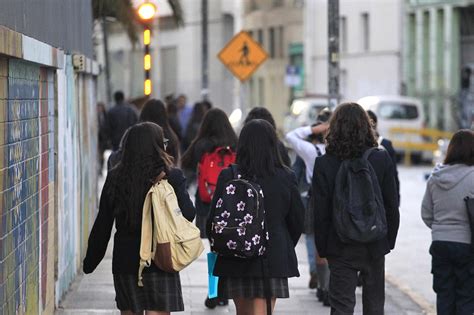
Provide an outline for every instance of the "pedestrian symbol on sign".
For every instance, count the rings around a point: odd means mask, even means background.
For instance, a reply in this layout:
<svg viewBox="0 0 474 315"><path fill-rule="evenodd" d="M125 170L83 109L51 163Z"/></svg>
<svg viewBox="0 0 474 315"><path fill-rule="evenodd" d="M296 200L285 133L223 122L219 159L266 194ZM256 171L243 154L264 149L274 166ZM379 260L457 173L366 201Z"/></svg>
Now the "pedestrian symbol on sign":
<svg viewBox="0 0 474 315"><path fill-rule="evenodd" d="M247 80L259 66L261 64L267 59L267 54L261 46L255 41L251 37L247 32L241 31L222 49L218 56L222 63L238 78L242 81Z"/></svg>

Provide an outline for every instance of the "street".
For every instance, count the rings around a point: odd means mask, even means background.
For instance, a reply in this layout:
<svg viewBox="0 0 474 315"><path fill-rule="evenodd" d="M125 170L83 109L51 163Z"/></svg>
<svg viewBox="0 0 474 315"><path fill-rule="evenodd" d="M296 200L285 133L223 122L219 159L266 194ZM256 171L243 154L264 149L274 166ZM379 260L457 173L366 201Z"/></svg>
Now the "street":
<svg viewBox="0 0 474 315"><path fill-rule="evenodd" d="M399 166L402 199L401 212L401 223L396 248L386 259L386 303L385 314L423 314L427 311L433 314L434 294L431 288L430 258L428 250L431 239L430 230L424 226L420 216L420 205L425 187L424 174L430 171L430 167L405 167ZM96 271L90 275L79 275L66 296L60 304L57 315L102 314L120 314L116 309L114 300L115 294L112 281L111 266L111 243L105 259L101 263ZM275 310L275 314L329 314L329 310L316 301L314 290L309 290L307 286L308 280L308 269L306 251L303 240L300 240L297 249L301 277L290 279L290 299L278 299ZM206 309L203 303L207 292L207 265L204 252L197 261L180 273L186 310L181 314L221 314L236 313L232 302L226 307L218 307L213 310ZM357 301L356 314L361 314L361 290L357 288Z"/></svg>

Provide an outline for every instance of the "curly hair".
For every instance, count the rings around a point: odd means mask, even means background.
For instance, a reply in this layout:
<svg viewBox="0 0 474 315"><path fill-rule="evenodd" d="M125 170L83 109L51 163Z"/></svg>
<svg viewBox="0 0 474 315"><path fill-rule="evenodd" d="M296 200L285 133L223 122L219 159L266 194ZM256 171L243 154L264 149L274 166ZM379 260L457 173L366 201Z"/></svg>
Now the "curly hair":
<svg viewBox="0 0 474 315"><path fill-rule="evenodd" d="M367 148L374 147L378 145L368 116L365 110L357 103L343 103L337 107L332 116L329 123L329 129L326 135L326 140L327 144L326 151L331 154L342 160L353 159L361 156Z"/></svg>

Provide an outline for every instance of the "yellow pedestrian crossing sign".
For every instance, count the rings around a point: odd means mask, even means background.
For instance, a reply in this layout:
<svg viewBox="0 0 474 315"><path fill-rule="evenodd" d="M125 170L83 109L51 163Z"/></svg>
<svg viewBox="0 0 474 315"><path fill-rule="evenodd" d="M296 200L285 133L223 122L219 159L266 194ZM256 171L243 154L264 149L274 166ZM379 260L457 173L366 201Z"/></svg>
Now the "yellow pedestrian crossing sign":
<svg viewBox="0 0 474 315"><path fill-rule="evenodd" d="M238 78L242 81L246 81L267 58L268 54L246 31L242 31L234 36L224 48L219 52L218 57L225 66Z"/></svg>

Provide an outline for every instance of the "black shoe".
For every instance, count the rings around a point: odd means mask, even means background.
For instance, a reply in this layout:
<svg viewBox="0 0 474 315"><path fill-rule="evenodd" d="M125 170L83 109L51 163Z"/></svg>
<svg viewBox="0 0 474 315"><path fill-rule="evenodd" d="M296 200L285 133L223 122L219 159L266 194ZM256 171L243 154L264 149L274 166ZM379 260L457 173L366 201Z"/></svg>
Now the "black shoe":
<svg viewBox="0 0 474 315"><path fill-rule="evenodd" d="M318 287L316 294L316 296L319 302L322 302L324 297L323 294L324 296L324 290L323 290L319 288Z"/></svg>
<svg viewBox="0 0 474 315"><path fill-rule="evenodd" d="M316 272L312 272L314 273L311 273L309 284L309 288L312 289L316 289L318 285L317 273Z"/></svg>
<svg viewBox="0 0 474 315"><path fill-rule="evenodd" d="M214 298L210 299L211 298L206 298L205 303L204 303L206 307L210 309L214 309L218 304L218 298Z"/></svg>
<svg viewBox="0 0 474 315"><path fill-rule="evenodd" d="M220 306L227 306L228 304L228 299L218 298L217 299L217 305Z"/></svg>
<svg viewBox="0 0 474 315"><path fill-rule="evenodd" d="M323 302L322 300L323 306L329 307L330 306L329 297L328 291L324 291L323 296Z"/></svg>

